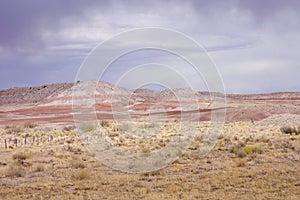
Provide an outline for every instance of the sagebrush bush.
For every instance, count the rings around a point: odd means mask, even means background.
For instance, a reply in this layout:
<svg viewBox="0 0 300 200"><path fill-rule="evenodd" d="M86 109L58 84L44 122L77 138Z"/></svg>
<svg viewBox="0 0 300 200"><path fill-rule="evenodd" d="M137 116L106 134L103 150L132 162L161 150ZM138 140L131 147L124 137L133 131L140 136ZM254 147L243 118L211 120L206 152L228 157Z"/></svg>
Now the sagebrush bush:
<svg viewBox="0 0 300 200"><path fill-rule="evenodd" d="M285 134L290 134L291 136L294 132L296 135L300 134L300 126L282 126L280 129L281 132Z"/></svg>
<svg viewBox="0 0 300 200"><path fill-rule="evenodd" d="M24 152L18 151L20 152L17 152L12 156L14 160L25 160L29 158L30 157L29 153L25 152Z"/></svg>
<svg viewBox="0 0 300 200"><path fill-rule="evenodd" d="M247 156L247 154L244 149L239 149L237 153L237 155L239 158L243 158Z"/></svg>
<svg viewBox="0 0 300 200"><path fill-rule="evenodd" d="M23 130L20 126L14 125L10 126L5 127L7 135L8 134L14 134L22 132Z"/></svg>
<svg viewBox="0 0 300 200"><path fill-rule="evenodd" d="M255 147L254 149L254 153L262 154L263 152L262 148L260 147Z"/></svg>
<svg viewBox="0 0 300 200"><path fill-rule="evenodd" d="M70 131L76 129L76 127L74 126L66 126L61 130L66 131Z"/></svg>
<svg viewBox="0 0 300 200"><path fill-rule="evenodd" d="M109 127L109 123L106 121L101 121L100 125L103 127Z"/></svg>
<svg viewBox="0 0 300 200"><path fill-rule="evenodd" d="M38 125L32 122L27 122L22 126L25 128L34 128Z"/></svg>
<svg viewBox="0 0 300 200"><path fill-rule="evenodd" d="M287 134L292 134L292 128L289 126L284 126L280 128L281 132Z"/></svg>

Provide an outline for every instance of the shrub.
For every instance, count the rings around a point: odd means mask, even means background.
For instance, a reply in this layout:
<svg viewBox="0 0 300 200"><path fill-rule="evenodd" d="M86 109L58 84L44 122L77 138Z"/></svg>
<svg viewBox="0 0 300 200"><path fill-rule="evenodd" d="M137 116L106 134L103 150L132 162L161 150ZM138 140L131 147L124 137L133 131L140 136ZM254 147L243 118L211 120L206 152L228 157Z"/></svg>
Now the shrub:
<svg viewBox="0 0 300 200"><path fill-rule="evenodd" d="M23 125L25 129L26 128L34 128L38 125L32 122L27 122Z"/></svg>
<svg viewBox="0 0 300 200"><path fill-rule="evenodd" d="M119 136L119 133L113 132L108 132L107 136L108 134L108 137L115 137Z"/></svg>
<svg viewBox="0 0 300 200"><path fill-rule="evenodd" d="M281 127L280 130L281 132L287 134L291 134L292 132L292 131L291 127L287 126L283 126L285 127Z"/></svg>
<svg viewBox="0 0 300 200"><path fill-rule="evenodd" d="M86 169L82 169L73 173L72 178L75 180L80 180L89 179L91 175L90 176L90 172Z"/></svg>
<svg viewBox="0 0 300 200"><path fill-rule="evenodd" d="M262 148L260 147L255 147L254 150L255 153L262 154L263 152Z"/></svg>
<svg viewBox="0 0 300 200"><path fill-rule="evenodd" d="M21 177L25 176L25 170L20 164L16 163L14 163L10 164L6 169L5 172L5 176L8 177Z"/></svg>
<svg viewBox="0 0 300 200"><path fill-rule="evenodd" d="M299 127L295 126L284 126L280 128L280 131L283 133L287 134L291 134L295 133L296 135L300 134L300 129L299 129L300 127L298 126Z"/></svg>
<svg viewBox="0 0 300 200"><path fill-rule="evenodd" d="M235 146L231 149L231 153L233 153L237 156L241 158L243 158L248 155L251 154L255 153L262 154L263 150L262 151L261 147L253 146L246 146L242 147L241 145L237 145Z"/></svg>
<svg viewBox="0 0 300 200"><path fill-rule="evenodd" d="M10 126L11 127L7 126L6 129L6 133L9 134L14 134L22 132L23 130L21 127L14 125Z"/></svg>
<svg viewBox="0 0 300 200"><path fill-rule="evenodd" d="M236 166L238 167L242 167L246 166L246 161L243 159L238 159L240 160L236 161Z"/></svg>
<svg viewBox="0 0 300 200"><path fill-rule="evenodd" d="M248 156L248 154L251 154L255 153L262 154L263 151L262 151L261 147L253 146L246 146L245 145L244 150Z"/></svg>
<svg viewBox="0 0 300 200"><path fill-rule="evenodd" d="M13 155L13 159L16 160L25 160L29 158L30 157L28 153L24 152L18 152L14 154Z"/></svg>
<svg viewBox="0 0 300 200"><path fill-rule="evenodd" d="M235 146L231 149L231 153L237 154L239 150L239 148Z"/></svg>
<svg viewBox="0 0 300 200"><path fill-rule="evenodd" d="M86 165L83 161L79 160L75 160L71 161L71 167L77 169L82 168L80 169L86 168Z"/></svg>
<svg viewBox="0 0 300 200"><path fill-rule="evenodd" d="M240 149L239 150L237 153L237 155L239 158L243 158L247 156L247 153L244 151L246 150Z"/></svg>
<svg viewBox="0 0 300 200"><path fill-rule="evenodd" d="M102 126L100 127L109 127L109 123L106 121L101 121L100 125Z"/></svg>
<svg viewBox="0 0 300 200"><path fill-rule="evenodd" d="M254 153L254 148L256 147L252 146L246 146L243 148L244 150L247 155L250 154Z"/></svg>
<svg viewBox="0 0 300 200"><path fill-rule="evenodd" d="M34 172L43 172L45 170L44 166L40 164L41 165L37 165L34 170Z"/></svg>
<svg viewBox="0 0 300 200"><path fill-rule="evenodd" d="M81 154L83 151L81 147L74 146L68 145L66 146L64 146L64 150L71 152L75 154Z"/></svg>
<svg viewBox="0 0 300 200"><path fill-rule="evenodd" d="M77 127L73 126L65 126L63 129L63 131L70 131L75 129Z"/></svg>
<svg viewBox="0 0 300 200"><path fill-rule="evenodd" d="M245 147L245 143L243 142L238 142L237 147L240 148Z"/></svg>

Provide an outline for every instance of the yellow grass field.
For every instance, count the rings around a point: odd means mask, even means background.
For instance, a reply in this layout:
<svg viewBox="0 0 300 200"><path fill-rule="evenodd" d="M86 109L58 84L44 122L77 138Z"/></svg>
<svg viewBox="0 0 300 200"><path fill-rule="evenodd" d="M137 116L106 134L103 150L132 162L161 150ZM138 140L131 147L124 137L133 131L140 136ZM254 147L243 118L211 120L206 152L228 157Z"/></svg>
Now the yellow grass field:
<svg viewBox="0 0 300 200"><path fill-rule="evenodd" d="M36 127L32 126L20 127L6 127L1 129L0 166L0 199L111 199L243 199L300 199L300 135L282 133L279 126L273 126L254 124L250 122L243 121L241 122L226 122L217 143L209 154L203 158L199 158L198 153L208 124L200 123L195 138L180 158L161 170L147 173L127 173L111 169L94 158L94 154L87 151L78 137L77 130L72 127ZM121 140L116 140L123 134L111 134L107 136L118 145L118 141L122 142L121 146L135 147L128 145L133 140L125 137ZM137 151L153 150L153 144L136 141ZM163 147L168 140L157 140L157 148ZM115 127L109 123L106 127L108 134ZM12 142L17 137L18 145ZM7 141L7 149L4 145L5 140Z"/></svg>

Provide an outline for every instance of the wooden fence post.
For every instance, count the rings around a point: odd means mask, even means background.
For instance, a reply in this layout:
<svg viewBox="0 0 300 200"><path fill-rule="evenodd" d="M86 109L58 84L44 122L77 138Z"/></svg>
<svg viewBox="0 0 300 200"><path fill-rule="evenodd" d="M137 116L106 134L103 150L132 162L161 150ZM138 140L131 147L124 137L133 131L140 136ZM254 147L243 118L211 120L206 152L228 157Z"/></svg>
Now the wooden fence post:
<svg viewBox="0 0 300 200"><path fill-rule="evenodd" d="M15 137L14 142L16 147L17 147L17 143L18 143L17 139Z"/></svg>

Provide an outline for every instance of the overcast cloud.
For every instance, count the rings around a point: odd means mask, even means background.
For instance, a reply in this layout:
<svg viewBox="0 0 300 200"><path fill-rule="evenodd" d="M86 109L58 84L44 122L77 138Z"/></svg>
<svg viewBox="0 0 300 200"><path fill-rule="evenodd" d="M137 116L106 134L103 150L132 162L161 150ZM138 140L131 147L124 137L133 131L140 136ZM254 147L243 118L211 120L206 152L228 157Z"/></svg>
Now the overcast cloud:
<svg viewBox="0 0 300 200"><path fill-rule="evenodd" d="M135 28L152 27L158 27L172 29L183 33L192 38L205 47L218 68L223 79L226 92L231 93L257 93L277 91L300 91L300 83L298 77L300 73L299 59L300 45L300 1L295 0L261 1L241 1L235 0L225 1L130 1L54 0L50 1L42 0L32 0L20 1L2 0L0 6L0 89L57 82L71 82L75 80L76 73L88 53L98 44L124 31ZM124 70L130 68L131 59L141 59L147 62L159 62L158 55L145 53L144 55L139 54L135 57L128 57L124 62L114 66L103 79L114 83ZM178 68L180 62L170 61L169 64ZM190 74L186 68L185 74ZM193 75L189 78L193 81Z"/></svg>

